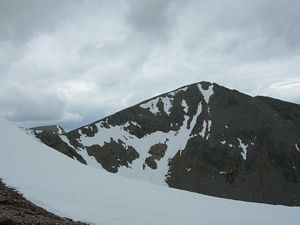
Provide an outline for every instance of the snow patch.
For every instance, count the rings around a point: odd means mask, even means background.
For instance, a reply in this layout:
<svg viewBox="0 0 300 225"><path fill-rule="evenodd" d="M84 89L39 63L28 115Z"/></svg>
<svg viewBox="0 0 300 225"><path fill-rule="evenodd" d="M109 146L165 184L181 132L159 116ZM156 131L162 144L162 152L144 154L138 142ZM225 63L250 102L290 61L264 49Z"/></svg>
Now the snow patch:
<svg viewBox="0 0 300 225"><path fill-rule="evenodd" d="M183 98L182 103L183 104L181 104L183 108L185 113L189 112L188 111L188 107L187 103Z"/></svg>
<svg viewBox="0 0 300 225"><path fill-rule="evenodd" d="M172 107L172 98L168 96L164 96L166 97L159 97L149 101L145 103L140 105L140 107L146 109L150 110L153 114L158 114L160 112L158 107L157 106L157 105L160 100L163 104L163 108L166 114L169 115L171 111L170 111Z"/></svg>
<svg viewBox="0 0 300 225"><path fill-rule="evenodd" d="M170 111L172 107L172 105L171 98L169 97L161 97L162 103L163 101L164 111L165 111L167 115L169 115L171 111Z"/></svg>
<svg viewBox="0 0 300 225"><path fill-rule="evenodd" d="M198 135L199 135L203 138L207 140L208 139L210 135L209 133L211 129L212 121L210 120L204 120L203 123L203 127L201 131ZM194 136L196 136L195 134Z"/></svg>
<svg viewBox="0 0 300 225"><path fill-rule="evenodd" d="M187 87L187 86L174 91L167 93L171 96L174 96L181 91L185 91L189 88Z"/></svg>
<svg viewBox="0 0 300 225"><path fill-rule="evenodd" d="M159 100L159 98L155 98L155 99L149 101L145 103L140 105L141 108L148 109L154 114L156 114L160 112L158 106L157 108L157 104Z"/></svg>
<svg viewBox="0 0 300 225"><path fill-rule="evenodd" d="M74 149L74 146L71 145L68 138L64 135L60 135L59 137L60 137L63 142L64 142L70 147Z"/></svg>
<svg viewBox="0 0 300 225"><path fill-rule="evenodd" d="M207 127L207 131L208 135L207 135L206 139L208 139L210 131L211 131L212 120L208 120Z"/></svg>
<svg viewBox="0 0 300 225"><path fill-rule="evenodd" d="M56 125L56 126L58 130L58 134L61 135L64 133L60 126Z"/></svg>
<svg viewBox="0 0 300 225"><path fill-rule="evenodd" d="M204 99L206 102L207 103L209 103L210 98L214 93L213 88L213 84L209 86L207 90L205 90L203 89L201 84L198 84L198 87L200 91L203 95Z"/></svg>
<svg viewBox="0 0 300 225"><path fill-rule="evenodd" d="M137 127L141 128L141 125L134 121L132 121L129 123Z"/></svg>
<svg viewBox="0 0 300 225"><path fill-rule="evenodd" d="M241 156L242 156L245 161L247 158L247 151L248 145L242 142L243 141L239 138L238 137L239 144L240 146L238 147L242 148Z"/></svg>
<svg viewBox="0 0 300 225"><path fill-rule="evenodd" d="M205 136L206 131L207 127L207 122L205 119L203 122L203 126L202 130L199 134L203 139Z"/></svg>
<svg viewBox="0 0 300 225"><path fill-rule="evenodd" d="M300 147L299 149L297 142L295 145L296 150L300 152Z"/></svg>

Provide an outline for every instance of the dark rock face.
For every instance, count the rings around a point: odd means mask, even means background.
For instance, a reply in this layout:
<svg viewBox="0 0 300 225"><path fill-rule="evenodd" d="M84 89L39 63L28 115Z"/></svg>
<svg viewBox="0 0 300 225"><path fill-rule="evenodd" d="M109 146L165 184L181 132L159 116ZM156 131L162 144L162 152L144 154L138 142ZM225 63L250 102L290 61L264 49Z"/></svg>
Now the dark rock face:
<svg viewBox="0 0 300 225"><path fill-rule="evenodd" d="M20 194L14 190L5 186L0 179L0 225L51 225L55 224L66 225L87 225L87 224L79 222L72 221L71 219L63 218L57 216L33 204L27 200Z"/></svg>
<svg viewBox="0 0 300 225"><path fill-rule="evenodd" d="M273 157L270 153L268 148L263 145L257 144L258 149L252 148L253 153L249 157L246 162L242 161L239 156L222 148L216 149L213 143L205 143L198 138L192 138L189 142L185 150L177 154L169 163L170 168L167 178L168 186L191 191L215 196L254 202L259 202L275 204L294 205L299 205L299 176L296 175L297 171L293 169L292 162L295 159L289 158ZM231 150L230 151L239 151L239 149Z"/></svg>
<svg viewBox="0 0 300 225"><path fill-rule="evenodd" d="M151 146L150 150L147 152L152 155L152 156L155 160L159 160L164 157L165 153L167 149L167 145L165 144L164 144L158 143L160 144L156 144L152 146Z"/></svg>
<svg viewBox="0 0 300 225"><path fill-rule="evenodd" d="M40 128L38 133L36 130L33 130L34 135L39 139L45 144L52 148L53 148L64 154L73 159L74 158L80 162L84 164L86 164L86 162L81 155L77 153L77 151L73 148L71 147L61 139L59 134L55 132L47 130L42 130Z"/></svg>
<svg viewBox="0 0 300 225"><path fill-rule="evenodd" d="M152 146L148 152L151 156L147 157L145 161L145 164L143 166L143 170L145 167L145 165L153 169L157 169L157 165L156 160L158 161L162 158L163 158L167 149L167 146L168 145L159 143L160 144L156 144Z"/></svg>
<svg viewBox="0 0 300 225"><path fill-rule="evenodd" d="M269 98L259 97L252 98L237 92L233 92L221 87L217 87L210 103L211 107L212 132L207 140L198 137L192 138L188 141L186 148L175 156L169 163L170 168L167 179L168 186L216 196L258 202L289 205L300 205L300 175L300 153L296 143L299 143L300 121L300 106ZM241 154L243 150L239 141L241 141L248 146L246 155ZM221 141L227 142L224 146Z"/></svg>
<svg viewBox="0 0 300 225"><path fill-rule="evenodd" d="M126 149L125 148L120 141L116 142L112 140L110 143L105 143L102 147L98 145L93 145L89 147L87 147L87 151L89 155L95 157L96 161L101 164L103 168L110 172L114 173L118 172L118 168L121 166L131 167L128 165L131 164L133 160L139 158L139 154L134 148L130 146Z"/></svg>
<svg viewBox="0 0 300 225"><path fill-rule="evenodd" d="M161 178L171 187L215 196L248 201L300 206L300 106L295 104L266 97L252 97L209 82L202 82L187 86L153 98L88 125L64 134L74 151L78 153L83 149L108 171L116 173L120 167L125 167L132 172L141 173L148 168L154 173L164 166L168 168ZM55 144L56 149L62 148Z"/></svg>

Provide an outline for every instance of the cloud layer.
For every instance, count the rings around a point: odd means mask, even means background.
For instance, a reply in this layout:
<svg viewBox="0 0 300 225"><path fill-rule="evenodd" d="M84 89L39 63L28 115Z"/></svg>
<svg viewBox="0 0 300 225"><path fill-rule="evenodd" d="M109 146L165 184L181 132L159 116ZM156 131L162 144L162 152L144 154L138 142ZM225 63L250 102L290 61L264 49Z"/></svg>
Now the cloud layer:
<svg viewBox="0 0 300 225"><path fill-rule="evenodd" d="M2 0L0 4L0 115L17 122L24 126L30 126L60 122L67 130L98 119L104 116L130 106L152 96L193 82L207 80L254 95L267 95L289 101L300 103L300 31L297 26L300 19L300 2L296 0L266 0L213 2L208 0L176 1L163 0L143 1L135 0L121 1L58 1L34 0L28 1Z"/></svg>

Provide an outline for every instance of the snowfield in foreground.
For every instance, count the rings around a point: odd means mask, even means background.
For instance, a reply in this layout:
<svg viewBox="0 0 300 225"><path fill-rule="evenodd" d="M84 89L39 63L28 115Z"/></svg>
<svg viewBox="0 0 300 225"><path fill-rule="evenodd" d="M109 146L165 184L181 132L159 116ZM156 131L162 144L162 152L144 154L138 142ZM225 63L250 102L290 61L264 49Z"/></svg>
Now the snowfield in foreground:
<svg viewBox="0 0 300 225"><path fill-rule="evenodd" d="M89 167L69 158L38 142L7 121L0 119L0 176L7 185L15 188L35 204L59 215L69 217L75 220L79 220L93 224L114 225L173 225L177 224L188 225L289 225L300 224L300 207L289 207L252 203L223 199L162 187L125 178Z"/></svg>

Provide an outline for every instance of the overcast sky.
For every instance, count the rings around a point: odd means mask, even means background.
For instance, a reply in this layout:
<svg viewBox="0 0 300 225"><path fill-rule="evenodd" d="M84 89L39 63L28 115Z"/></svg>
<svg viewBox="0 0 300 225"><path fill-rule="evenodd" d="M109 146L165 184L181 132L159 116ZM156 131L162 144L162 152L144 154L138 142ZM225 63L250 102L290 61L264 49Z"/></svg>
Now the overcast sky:
<svg viewBox="0 0 300 225"><path fill-rule="evenodd" d="M80 1L44 0L30 1L0 0L0 116L16 122L21 126L29 126L57 123L68 129L89 123L158 94L174 89L187 84L204 80L214 82L253 95L266 95L293 102L300 103L300 0L229 0L223 1L201 0L181 1L156 0L100 1Z"/></svg>

